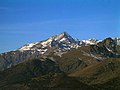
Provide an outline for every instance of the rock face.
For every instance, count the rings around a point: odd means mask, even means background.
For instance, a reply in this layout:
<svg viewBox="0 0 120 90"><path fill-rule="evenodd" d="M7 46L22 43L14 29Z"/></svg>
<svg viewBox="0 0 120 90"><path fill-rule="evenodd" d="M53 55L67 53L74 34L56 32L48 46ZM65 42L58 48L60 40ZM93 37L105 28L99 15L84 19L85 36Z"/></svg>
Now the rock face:
<svg viewBox="0 0 120 90"><path fill-rule="evenodd" d="M95 39L84 40L80 40L72 38L68 33L64 32L63 33L51 37L46 40L41 41L39 42L27 44L20 48L15 51L14 51L3 53L0 54L0 70L3 70L11 67L27 60L36 58L47 57L51 55L58 56L62 57L63 54L68 53L73 49L77 49L76 50L80 47L85 46L91 46L90 51L93 54L100 54L106 57L115 57L119 55L120 53L119 38L111 39L113 38L108 38L104 40L101 42Z"/></svg>
<svg viewBox="0 0 120 90"><path fill-rule="evenodd" d="M117 46L118 46L116 42L116 41L111 38L107 38L101 42L97 43L97 45L91 45L90 51L94 54L100 54L106 57L119 57L119 55L117 51Z"/></svg>
<svg viewBox="0 0 120 90"><path fill-rule="evenodd" d="M120 37L116 37L118 38L114 38L114 39L118 46L119 45L120 47Z"/></svg>
<svg viewBox="0 0 120 90"><path fill-rule="evenodd" d="M3 70L11 67L12 66L17 65L17 64L25 61L29 59L39 58L40 57L40 53L38 51L32 52L30 50L22 52L21 52L18 50L9 52L1 54L0 55L0 70Z"/></svg>

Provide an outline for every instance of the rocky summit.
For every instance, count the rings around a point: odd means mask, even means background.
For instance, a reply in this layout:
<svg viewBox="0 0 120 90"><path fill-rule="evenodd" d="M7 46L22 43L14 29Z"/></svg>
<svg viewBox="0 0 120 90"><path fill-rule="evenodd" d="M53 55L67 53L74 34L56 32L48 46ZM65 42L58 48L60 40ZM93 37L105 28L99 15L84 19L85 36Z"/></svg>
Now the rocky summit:
<svg viewBox="0 0 120 90"><path fill-rule="evenodd" d="M53 36L45 40L38 42L27 44L18 49L17 50L3 53L0 54L0 88L5 89L11 88L14 89L14 88L29 89L52 88L63 88L75 90L75 88L77 89L81 88L81 90L105 90L109 89L113 90L118 90L120 89L119 85L120 85L119 79L120 80L119 74L120 70L120 38L113 38L109 37L104 39L105 40L98 40L94 38L86 40L83 40L75 39L68 34L67 32L63 32L63 33ZM117 83L112 83L117 79ZM117 84L118 84L118 86L114 88L113 87Z"/></svg>

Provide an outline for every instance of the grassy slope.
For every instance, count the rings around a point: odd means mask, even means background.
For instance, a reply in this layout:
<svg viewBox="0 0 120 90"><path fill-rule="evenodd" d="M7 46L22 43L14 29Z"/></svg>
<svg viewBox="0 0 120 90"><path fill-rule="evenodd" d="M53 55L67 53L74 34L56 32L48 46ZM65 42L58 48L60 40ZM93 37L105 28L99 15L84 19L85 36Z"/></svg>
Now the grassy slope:
<svg viewBox="0 0 120 90"><path fill-rule="evenodd" d="M11 89L11 90L15 89L14 90L18 89L22 90L23 89L31 89L31 90L35 89L50 88L48 89L53 88L61 88L65 89L64 88L68 90L74 90L79 88L80 90L80 88L85 90L94 90L94 88L86 84L79 82L77 79L69 77L59 70L57 66L56 66L54 62L50 61L47 61L47 63L43 62L42 63L39 59L35 59L35 60L26 61L26 62L20 64L15 66L15 67L9 69L2 72L0 72L0 89L6 90ZM49 69L52 67L53 67L53 69ZM57 71L56 69L57 67Z"/></svg>
<svg viewBox="0 0 120 90"><path fill-rule="evenodd" d="M97 88L99 90L119 90L120 88L120 58L111 58L104 60L101 62L99 62L94 58L88 55L87 54L87 53L90 54L89 48L91 48L88 46L83 46L76 50L72 50L68 53L64 54L61 58L57 57L56 58L61 70L62 70L66 73L64 73L60 71L58 66L52 61L48 60L47 62L40 61L39 59L31 60L29 60L25 62L15 66L13 68L0 72L0 88L6 89L11 88L30 89L38 88L36 89L45 88L65 88L75 90L75 89L84 90L93 90ZM65 75L68 74L69 74L69 76Z"/></svg>
<svg viewBox="0 0 120 90"><path fill-rule="evenodd" d="M77 49L78 50L74 49L70 51L68 52L70 53L66 53L61 56L63 57L57 58L56 57L57 62L58 62L61 69L63 71L67 73L71 73L75 71L77 70L75 69L80 69L81 67L81 69L86 67L87 66L91 64L97 63L98 61L93 57L89 56L90 54L89 48L91 47L88 46L84 46L79 48Z"/></svg>
<svg viewBox="0 0 120 90"><path fill-rule="evenodd" d="M87 67L82 70L78 70L75 72L69 75L70 76L78 78L79 80L85 83L90 85L94 85L102 89L107 89L105 88L112 90L115 88L117 89L114 89L115 90L116 90L120 89L120 75L119 77L120 73L120 58L110 58L108 59L107 59L103 61ZM112 89L111 89L112 86L113 88Z"/></svg>

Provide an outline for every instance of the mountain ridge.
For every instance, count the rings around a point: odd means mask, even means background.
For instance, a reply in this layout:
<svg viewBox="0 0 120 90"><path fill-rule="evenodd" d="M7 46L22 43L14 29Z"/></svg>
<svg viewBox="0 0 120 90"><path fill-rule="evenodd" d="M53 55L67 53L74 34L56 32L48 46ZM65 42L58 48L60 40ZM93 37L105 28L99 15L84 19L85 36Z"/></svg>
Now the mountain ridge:
<svg viewBox="0 0 120 90"><path fill-rule="evenodd" d="M1 53L0 56L0 70L3 70L11 67L27 60L30 59L45 57L47 57L51 55L56 56L56 55L60 57L64 54L72 50L73 49L77 49L84 46L92 46L89 48L91 53L89 54L83 53L90 56L91 57L95 58L99 60L102 57L99 55L105 56L112 57L120 54L120 50L119 45L120 39L118 38L113 38L115 39L110 38L106 38L105 40L100 41L93 38L93 39L84 40L80 40L72 38L67 32L63 32L63 33L53 36L45 40L38 42L32 43L25 45L18 49L17 50L4 53ZM111 43L114 44L114 47L111 46ZM95 54L100 54L98 55L93 55ZM117 50L116 48L117 46Z"/></svg>
<svg viewBox="0 0 120 90"><path fill-rule="evenodd" d="M9 52L0 54L0 87L4 90L8 90L9 88L14 89L25 89L29 90L40 89L50 89L55 90L61 88L59 89L74 90L109 90L119 90L120 80L119 73L120 75L120 51L119 38L112 38L108 37L101 41L94 39L84 40L80 40L72 38L68 33L64 32L63 33L53 36L45 40L39 42L33 43L31 43L20 48L14 51Z"/></svg>

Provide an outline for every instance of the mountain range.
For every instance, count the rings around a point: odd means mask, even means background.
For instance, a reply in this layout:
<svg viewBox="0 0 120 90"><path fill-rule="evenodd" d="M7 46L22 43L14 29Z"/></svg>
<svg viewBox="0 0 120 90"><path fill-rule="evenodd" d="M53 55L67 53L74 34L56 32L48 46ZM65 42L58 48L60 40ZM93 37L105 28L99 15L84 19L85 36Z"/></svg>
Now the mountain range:
<svg viewBox="0 0 120 90"><path fill-rule="evenodd" d="M7 90L8 88L17 89L26 89L30 90L37 89L44 89L42 88L51 89L62 88L68 90L76 90L74 89L81 90L119 90L120 88L120 76L119 78L120 70L120 39L119 37L115 38L108 37L103 40L96 40L95 38L86 40L81 40L72 38L67 32L63 32L63 33L53 36L45 40L38 42L27 44L16 50L8 52L2 53L0 55L0 87Z"/></svg>

